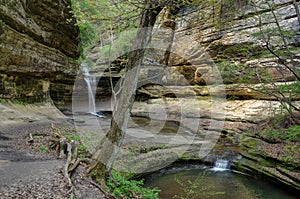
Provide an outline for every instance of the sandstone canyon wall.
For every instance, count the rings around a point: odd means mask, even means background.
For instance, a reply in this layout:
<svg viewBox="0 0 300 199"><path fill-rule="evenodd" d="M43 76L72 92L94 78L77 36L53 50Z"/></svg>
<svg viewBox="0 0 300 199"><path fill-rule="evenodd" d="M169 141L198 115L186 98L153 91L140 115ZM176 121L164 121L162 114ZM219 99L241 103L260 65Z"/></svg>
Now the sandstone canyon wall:
<svg viewBox="0 0 300 199"><path fill-rule="evenodd" d="M296 79L267 48L267 42L269 42L269 47L285 59L285 63L292 68L299 68L300 64L299 58L300 54L299 46L300 44L300 20L297 15L295 7L299 7L299 1L296 6L293 1L289 0L263 1L231 1L230 6L220 3L213 5L201 5L192 9L190 8L182 8L175 17L162 16L153 37L154 42L153 49L148 52L147 59L149 66L145 73L155 68L158 70L157 65L167 64L169 68L169 73L165 77L167 85L176 85L184 84L178 75L174 75L176 72L184 76L183 81L187 81L192 85L196 84L200 85L211 84L215 82L213 73L211 70L212 66L216 66L222 76L222 80L225 84L240 83L259 83L260 79L250 78L248 82L241 77L246 76L251 76L251 72L256 70L258 74L265 72L275 81L292 81ZM161 51L157 52L159 48L170 50L169 58L166 63L165 57L165 52ZM290 56L282 56L283 52L288 53ZM157 47L157 41L162 45ZM281 36L282 33L284 36L284 42ZM150 63L157 63L155 66Z"/></svg>
<svg viewBox="0 0 300 199"><path fill-rule="evenodd" d="M41 102L48 101L51 97L57 106L62 106L66 102L70 100L74 80L79 66L73 61L79 57L78 43L79 41L79 31L74 25L75 22L70 13L70 0L1 0L0 5L0 98L16 100L28 102Z"/></svg>
<svg viewBox="0 0 300 199"><path fill-rule="evenodd" d="M184 96L189 95L186 90L193 87L193 95L208 96L209 92L205 85L210 85L220 81L226 84L227 95L244 99L265 99L269 97L257 93L240 87L240 83L261 83L261 79L257 76L267 74L273 82L294 81L295 77L266 47L266 42L271 39L270 47L276 50L280 55L286 53L282 58L288 66L296 70L300 65L300 36L299 32L300 24L295 7L299 7L299 1L296 6L292 0L261 1L255 0L230 0L226 1L216 1L214 5L200 5L193 8L187 7L180 8L174 16L167 12L161 14L153 32L152 44L149 46L140 75L140 88L138 94L144 98L152 97L173 96L165 86L175 86L177 91L182 92L178 95ZM95 46L88 57L95 64L94 71L108 71L107 65L103 64L103 60L99 59L103 50L103 46ZM114 78L123 74L123 70L117 69L114 74ZM101 79L108 78L108 73L101 73ZM284 42L281 37L279 29L284 33ZM99 93L104 94L99 87ZM284 49L286 44L288 49Z"/></svg>

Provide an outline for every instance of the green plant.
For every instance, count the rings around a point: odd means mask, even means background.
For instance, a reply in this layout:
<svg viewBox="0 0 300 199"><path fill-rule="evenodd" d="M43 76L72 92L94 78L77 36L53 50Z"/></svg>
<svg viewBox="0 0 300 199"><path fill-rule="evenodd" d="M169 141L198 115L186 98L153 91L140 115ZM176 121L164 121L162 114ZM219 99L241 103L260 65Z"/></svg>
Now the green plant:
<svg viewBox="0 0 300 199"><path fill-rule="evenodd" d="M296 125L289 127L285 132L285 136L287 140L291 142L295 142L300 140L300 125Z"/></svg>
<svg viewBox="0 0 300 199"><path fill-rule="evenodd" d="M221 74L222 78L224 82L225 83L229 83L233 82L238 81L237 76L238 78L237 74L240 73L243 67L240 65L233 63L229 60L225 59L220 59L216 60L216 65L218 68Z"/></svg>
<svg viewBox="0 0 300 199"><path fill-rule="evenodd" d="M236 82L243 83L254 83L258 82L258 76L262 79L267 80L270 76L266 69L261 68L259 69L251 67L244 63L238 62L233 61L229 59L225 59L221 58L223 59L216 59L215 62L222 77L223 82L227 84Z"/></svg>
<svg viewBox="0 0 300 199"><path fill-rule="evenodd" d="M112 56L115 57L117 57L124 54L127 57L130 50L130 48L136 35L136 30L132 30L134 31L125 31L120 34L118 34L117 39L113 41L112 45L105 45L102 49L101 53L104 59ZM112 55L113 54L115 55Z"/></svg>
<svg viewBox="0 0 300 199"><path fill-rule="evenodd" d="M295 82L288 84L283 84L278 86L278 90L282 92L289 93L299 94L300 92L300 82L298 81L296 82Z"/></svg>
<svg viewBox="0 0 300 199"><path fill-rule="evenodd" d="M136 180L131 180L125 179L125 177L119 173L113 170L112 173L112 180L111 178L107 180L107 185L112 193L112 195L118 198L124 199L135 198L154 199L158 199L158 196L159 190L155 188L153 189L144 188L143 185L143 180L138 181Z"/></svg>
<svg viewBox="0 0 300 199"><path fill-rule="evenodd" d="M292 154L296 154L300 152L300 145L288 145L284 147L284 150L288 151Z"/></svg>
<svg viewBox="0 0 300 199"><path fill-rule="evenodd" d="M265 132L265 136L266 134L269 139L277 140L281 140L291 142L295 142L300 140L300 125L295 125L281 131L275 130L269 130Z"/></svg>
<svg viewBox="0 0 300 199"><path fill-rule="evenodd" d="M242 43L240 44L236 44L226 48L226 49L223 50L223 53L229 56L230 56L237 57L235 56L250 58L256 53L258 49L253 44L249 43Z"/></svg>
<svg viewBox="0 0 300 199"><path fill-rule="evenodd" d="M71 130L68 130L63 132L64 136L69 140L72 140L77 141L77 147L79 151L79 157L85 157L90 156L90 154L87 150L87 147L89 147L89 143L88 142L84 142L83 144L83 140L82 137L76 134L77 133L79 132L72 132L74 131L69 132L67 132Z"/></svg>
<svg viewBox="0 0 300 199"><path fill-rule="evenodd" d="M286 155L283 157L282 156L282 160L290 163L296 163L296 164L298 163L297 159L298 155L300 152L300 146L296 144L294 145L288 145L283 148L284 152L285 150Z"/></svg>
<svg viewBox="0 0 300 199"><path fill-rule="evenodd" d="M49 149L49 148L44 146L40 146L38 149L43 152L50 150Z"/></svg>
<svg viewBox="0 0 300 199"><path fill-rule="evenodd" d="M68 199L77 199L77 197L71 196L73 197L69 197Z"/></svg>
<svg viewBox="0 0 300 199"><path fill-rule="evenodd" d="M14 100L15 105L16 104L25 106L29 104L28 103L23 101L18 100Z"/></svg>
<svg viewBox="0 0 300 199"><path fill-rule="evenodd" d="M79 135L73 134L67 134L66 137L67 139L76 141L80 141L81 139Z"/></svg>
<svg viewBox="0 0 300 199"><path fill-rule="evenodd" d="M288 155L282 158L282 160L286 162L295 162L295 158L292 156L290 155Z"/></svg>
<svg viewBox="0 0 300 199"><path fill-rule="evenodd" d="M111 37L115 38L115 34L117 34L136 25L134 20L119 20L122 18L128 18L130 19L136 15L136 12L133 12L134 6L121 1L117 3L106 0L93 0L95 1L85 0L79 1L75 0L71 0L72 15L76 18L76 25L78 26L80 33L80 44L79 44L81 55L80 59L77 61L80 63L84 63L88 66L94 67L95 65L94 61L88 58L87 55L92 48L96 45L101 43L102 49L101 57L107 57L110 52L116 53L121 50L129 50L128 46L131 45L131 41L127 44L119 43L125 41L132 39L132 36L125 35L120 41L116 40L111 43L114 43L116 47L111 48L111 46L106 44L111 42ZM73 19L69 19L70 23ZM98 22L101 21L101 24Z"/></svg>
<svg viewBox="0 0 300 199"><path fill-rule="evenodd" d="M280 30L277 28L270 28L262 30L260 32L256 32L252 34L253 37L260 38L263 36L265 36L272 37L277 36L281 34L287 39L291 39L295 37L297 35L297 31L293 30Z"/></svg>
<svg viewBox="0 0 300 199"><path fill-rule="evenodd" d="M209 173L204 173L200 175L194 180L188 180L187 183L183 183L181 180L180 181L176 175L175 177L175 181L180 185L182 192L182 194L178 195L176 195L172 198L177 199L177 198L181 199L192 199L201 198L204 196L209 196L209 197L217 195L223 195L226 193L224 192L217 192L209 190L212 189L214 185L207 183L206 178L208 174Z"/></svg>

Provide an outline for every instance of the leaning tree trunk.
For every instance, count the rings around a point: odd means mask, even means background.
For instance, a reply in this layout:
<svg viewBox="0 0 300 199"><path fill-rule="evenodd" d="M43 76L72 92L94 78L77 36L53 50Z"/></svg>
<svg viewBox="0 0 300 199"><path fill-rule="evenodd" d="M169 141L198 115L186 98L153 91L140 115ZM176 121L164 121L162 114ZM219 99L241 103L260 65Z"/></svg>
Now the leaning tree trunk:
<svg viewBox="0 0 300 199"><path fill-rule="evenodd" d="M138 80L138 76L144 55L145 49L151 40L152 28L156 20L156 17L161 10L160 6L153 9L153 5L148 5L150 6L143 11L138 31L132 49L130 53L125 75L122 83L121 90L119 97L114 107L113 117L112 117L110 130L103 139L99 148L95 154L96 162L88 169L87 173L89 173L98 179L104 180L109 174L112 168L113 163L120 146L121 146L122 142L127 126L128 120L130 113L135 97L136 89Z"/></svg>
<svg viewBox="0 0 300 199"><path fill-rule="evenodd" d="M171 30L170 41L166 47L166 49L163 57L162 64L166 65L167 66L169 65L169 61L171 54L171 50L174 42L175 32L176 25L175 20L175 15L177 14L178 10L178 8L174 7L175 8L170 8L165 12L167 12L165 17L167 21L163 22L165 27L166 28Z"/></svg>
<svg viewBox="0 0 300 199"><path fill-rule="evenodd" d="M293 0L293 4L295 8L296 13L299 25L300 25L300 13L297 1L295 0Z"/></svg>

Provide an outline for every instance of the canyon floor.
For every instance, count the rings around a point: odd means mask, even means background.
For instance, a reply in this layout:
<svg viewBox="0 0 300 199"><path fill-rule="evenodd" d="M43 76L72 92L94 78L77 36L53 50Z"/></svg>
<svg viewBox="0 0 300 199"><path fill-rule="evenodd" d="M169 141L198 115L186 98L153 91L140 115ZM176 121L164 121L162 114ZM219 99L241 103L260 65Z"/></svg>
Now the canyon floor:
<svg viewBox="0 0 300 199"><path fill-rule="evenodd" d="M1 119L0 128L0 198L6 199L15 198L22 198L26 199L35 198L55 198L60 199L65 198L69 198L70 194L69 192L70 188L66 179L63 174L63 170L66 160L59 158L57 151L48 149L49 141L53 132L51 125L59 127L65 127L72 128L68 118L61 114L55 107L50 104L42 105L38 106L34 105L23 105L6 102L0 104ZM106 198L103 194L85 178L83 178L80 171L76 174L73 182L76 188L75 194L77 198ZM30 142L30 133L34 138L34 142Z"/></svg>

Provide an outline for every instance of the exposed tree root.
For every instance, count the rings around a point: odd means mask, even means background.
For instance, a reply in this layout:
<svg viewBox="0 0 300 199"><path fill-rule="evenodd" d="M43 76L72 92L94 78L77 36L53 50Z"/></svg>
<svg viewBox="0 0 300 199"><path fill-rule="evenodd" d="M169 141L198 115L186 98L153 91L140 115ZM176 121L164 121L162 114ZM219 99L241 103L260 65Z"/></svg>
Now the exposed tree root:
<svg viewBox="0 0 300 199"><path fill-rule="evenodd" d="M52 124L51 126L53 131L53 135L51 139L50 138L51 143L50 147L57 150L59 153L59 158L66 158L66 162L63 169L63 174L67 181L70 188L69 193L70 198L74 197L75 189L75 187L72 181L71 177L73 173L74 173L81 162L86 164L89 165L93 165L89 168L93 168L98 164L93 164L93 161L89 158L78 158L78 142L74 140L70 140L68 139L62 134L58 128L57 128ZM90 183L98 189L104 194L110 198L114 198L104 189L105 185L104 181L102 186L95 182L91 179L87 179Z"/></svg>
<svg viewBox="0 0 300 199"><path fill-rule="evenodd" d="M111 196L111 194L110 194L106 191L98 184L92 180L88 180L90 183L91 184L97 188L103 193L106 195L109 195L111 197L109 198L118 199L115 197Z"/></svg>
<svg viewBox="0 0 300 199"><path fill-rule="evenodd" d="M58 128L56 128L52 123L52 129L54 133L53 138L51 141L52 142L51 147L56 149L59 150L59 157L61 158L65 158L63 157L67 156L66 162L63 171L64 176L67 180L68 184L70 187L69 193L71 198L74 196L75 187L72 182L71 178L72 172L76 169L80 162L80 159L78 159L78 150L76 141L72 140L69 140L62 135Z"/></svg>
<svg viewBox="0 0 300 199"><path fill-rule="evenodd" d="M33 143L34 141L32 134L33 133L29 133L28 137L29 136L28 144L29 143Z"/></svg>
<svg viewBox="0 0 300 199"><path fill-rule="evenodd" d="M71 178L68 171L69 170L69 166L72 159L71 160L72 156L72 147L70 143L65 144L67 145L67 157L66 164L65 164L63 172L66 179L67 179L68 183L71 188L70 188L69 192L71 199L74 195L75 187L72 182Z"/></svg>

